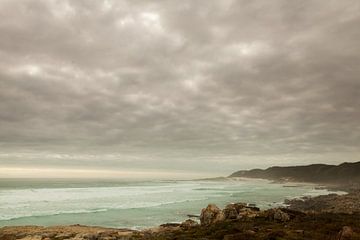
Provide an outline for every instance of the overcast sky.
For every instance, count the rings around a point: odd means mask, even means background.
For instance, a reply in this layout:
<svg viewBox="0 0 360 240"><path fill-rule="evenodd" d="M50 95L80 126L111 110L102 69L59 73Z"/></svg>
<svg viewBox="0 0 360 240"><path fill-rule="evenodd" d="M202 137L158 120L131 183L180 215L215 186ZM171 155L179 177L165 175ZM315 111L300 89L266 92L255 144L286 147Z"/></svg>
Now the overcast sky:
<svg viewBox="0 0 360 240"><path fill-rule="evenodd" d="M275 165L295 165L313 163L335 163L360 160L360 0L329 1L255 1L251 0L191 1L132 1L0 0L0 175L5 176L25 176L42 173L59 176L80 172L94 176L110 174L124 176L128 174L177 175L226 175L236 170Z"/></svg>

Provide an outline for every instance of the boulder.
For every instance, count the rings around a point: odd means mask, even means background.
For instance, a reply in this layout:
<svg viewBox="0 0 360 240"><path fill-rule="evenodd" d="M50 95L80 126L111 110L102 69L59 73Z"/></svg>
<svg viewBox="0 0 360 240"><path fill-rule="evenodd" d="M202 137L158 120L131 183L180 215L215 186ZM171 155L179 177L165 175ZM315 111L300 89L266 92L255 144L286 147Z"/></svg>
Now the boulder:
<svg viewBox="0 0 360 240"><path fill-rule="evenodd" d="M246 206L246 208L250 209L250 210L258 212L259 210L260 212L260 208L259 208L255 206Z"/></svg>
<svg viewBox="0 0 360 240"><path fill-rule="evenodd" d="M19 238L16 238L16 236L12 234L0 234L0 239L3 240L15 240Z"/></svg>
<svg viewBox="0 0 360 240"><path fill-rule="evenodd" d="M339 232L338 236L338 240L351 240L353 235L353 231L351 227L347 226L344 226L340 232Z"/></svg>
<svg viewBox="0 0 360 240"><path fill-rule="evenodd" d="M240 212L238 214L237 218L241 218L245 217L252 218L258 216L259 212L258 214L258 211L254 211L248 208L247 208L240 209Z"/></svg>
<svg viewBox="0 0 360 240"><path fill-rule="evenodd" d="M27 236L23 238L20 239L22 240L41 240L42 238L42 236L38 235L34 235L32 236Z"/></svg>
<svg viewBox="0 0 360 240"><path fill-rule="evenodd" d="M285 222L290 220L290 216L286 213L279 209L275 209L274 216L273 214L273 219L281 222Z"/></svg>
<svg viewBox="0 0 360 240"><path fill-rule="evenodd" d="M200 218L201 225L209 225L216 222L223 221L225 218L223 211L222 211L214 204L209 204L206 208L202 209L201 213Z"/></svg>
<svg viewBox="0 0 360 240"><path fill-rule="evenodd" d="M229 234L224 236L223 239L224 240L234 240L243 239L244 235L242 233L238 233L236 234Z"/></svg>
<svg viewBox="0 0 360 240"><path fill-rule="evenodd" d="M223 212L225 219L236 219L238 215L238 212L236 208L235 204L229 204L224 208Z"/></svg>
<svg viewBox="0 0 360 240"><path fill-rule="evenodd" d="M195 221L191 219L188 219L186 220L180 224L180 227L183 228L187 229L193 227L198 226L198 222Z"/></svg>
<svg viewBox="0 0 360 240"><path fill-rule="evenodd" d="M247 207L247 204L245 203L238 202L240 203L234 203L232 204L236 209L239 214L240 210Z"/></svg>
<svg viewBox="0 0 360 240"><path fill-rule="evenodd" d="M56 240L60 240L69 239L75 236L76 235L75 233L67 232L61 232L57 234L53 237Z"/></svg>
<svg viewBox="0 0 360 240"><path fill-rule="evenodd" d="M92 240L96 240L98 238L98 234L88 233L80 233L76 235L75 238L78 239Z"/></svg>

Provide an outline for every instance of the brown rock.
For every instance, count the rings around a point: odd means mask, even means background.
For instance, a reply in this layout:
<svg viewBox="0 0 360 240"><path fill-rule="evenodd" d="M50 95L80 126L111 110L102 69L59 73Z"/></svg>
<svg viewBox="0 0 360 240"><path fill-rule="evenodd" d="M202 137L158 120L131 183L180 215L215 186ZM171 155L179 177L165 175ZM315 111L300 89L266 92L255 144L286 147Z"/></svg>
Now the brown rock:
<svg viewBox="0 0 360 240"><path fill-rule="evenodd" d="M96 240L97 238L97 234L87 233L82 233L78 234L74 237L78 239L92 240Z"/></svg>
<svg viewBox="0 0 360 240"><path fill-rule="evenodd" d="M41 240L42 238L42 236L36 235L32 236L26 236L25 238L21 238L21 240Z"/></svg>
<svg viewBox="0 0 360 240"><path fill-rule="evenodd" d="M223 239L224 240L236 240L243 239L244 235L239 233L237 234L229 234L224 236Z"/></svg>
<svg viewBox="0 0 360 240"><path fill-rule="evenodd" d="M181 223L180 226L181 228L185 228L185 229L193 227L198 226L198 223L195 221L191 219L187 219L187 220Z"/></svg>
<svg viewBox="0 0 360 240"><path fill-rule="evenodd" d="M339 232L338 236L338 240L351 240L353 235L353 231L351 227L347 226L344 226L340 232Z"/></svg>
<svg viewBox="0 0 360 240"><path fill-rule="evenodd" d="M226 220L227 219L236 219L238 215L238 212L235 206L235 204L229 204L224 208L223 212Z"/></svg>
<svg viewBox="0 0 360 240"><path fill-rule="evenodd" d="M245 208L241 209L239 213L237 218L241 218L245 217L252 218L258 216L258 212L256 211L254 211L248 208Z"/></svg>
<svg viewBox="0 0 360 240"><path fill-rule="evenodd" d="M246 235L251 236L255 235L257 233L255 231L251 230L246 230L245 233Z"/></svg>
<svg viewBox="0 0 360 240"><path fill-rule="evenodd" d="M275 209L274 216L273 214L273 219L281 222L285 222L290 220L290 218L288 214L279 209Z"/></svg>
<svg viewBox="0 0 360 240"><path fill-rule="evenodd" d="M238 202L240 203L235 203L232 205L236 208L237 212L241 212L239 211L247 206L247 204L245 203Z"/></svg>
<svg viewBox="0 0 360 240"><path fill-rule="evenodd" d="M64 232L66 233L59 233L53 238L57 240L69 239L75 236L75 234L73 233L68 233Z"/></svg>
<svg viewBox="0 0 360 240"><path fill-rule="evenodd" d="M225 218L224 213L214 204L209 204L206 208L202 209L201 213L200 218L201 225L209 225L216 222L223 221Z"/></svg>
<svg viewBox="0 0 360 240"><path fill-rule="evenodd" d="M0 234L0 239L3 240L16 240L17 239L15 235L11 234Z"/></svg>

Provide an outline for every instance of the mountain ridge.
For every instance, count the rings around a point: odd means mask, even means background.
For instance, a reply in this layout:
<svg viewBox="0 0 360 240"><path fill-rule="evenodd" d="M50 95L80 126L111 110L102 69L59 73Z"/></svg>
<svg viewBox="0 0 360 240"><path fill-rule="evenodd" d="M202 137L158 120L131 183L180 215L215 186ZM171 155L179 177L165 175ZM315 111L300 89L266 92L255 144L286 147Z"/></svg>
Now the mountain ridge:
<svg viewBox="0 0 360 240"><path fill-rule="evenodd" d="M287 166L283 167L277 166L270 167L266 169L260 169L242 170L235 172L228 176L229 178L236 177L259 178L267 179L272 180L281 180L292 181L334 184L345 184L347 185L360 184L360 161L358 162L345 162L338 165L320 164L316 164L296 166Z"/></svg>

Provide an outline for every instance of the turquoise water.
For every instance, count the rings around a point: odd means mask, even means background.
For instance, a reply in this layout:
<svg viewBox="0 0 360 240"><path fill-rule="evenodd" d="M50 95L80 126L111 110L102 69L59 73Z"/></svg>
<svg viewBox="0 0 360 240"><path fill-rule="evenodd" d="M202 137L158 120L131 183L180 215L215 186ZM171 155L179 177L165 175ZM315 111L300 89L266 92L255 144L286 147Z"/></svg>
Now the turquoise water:
<svg viewBox="0 0 360 240"><path fill-rule="evenodd" d="M187 214L199 214L201 209L209 203L214 203L221 207L228 203L235 202L244 202L255 203L261 208L267 208L280 205L285 198L292 198L307 195L314 195L327 194L327 190L317 190L311 185L286 186L264 180L253 179L221 180L168 181L78 180L45 179L41 180L25 179L0 179L0 226L13 225L57 225L80 224L113 227L123 227L140 229L157 225L168 222L180 222L187 219Z"/></svg>

